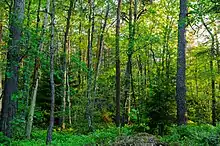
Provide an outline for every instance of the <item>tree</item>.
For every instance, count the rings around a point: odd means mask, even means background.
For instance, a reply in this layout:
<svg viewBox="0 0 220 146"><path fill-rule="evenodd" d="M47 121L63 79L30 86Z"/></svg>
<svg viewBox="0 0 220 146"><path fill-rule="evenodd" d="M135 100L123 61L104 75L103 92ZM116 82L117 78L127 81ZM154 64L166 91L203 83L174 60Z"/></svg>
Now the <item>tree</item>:
<svg viewBox="0 0 220 146"><path fill-rule="evenodd" d="M109 13L110 5L109 1L108 1L105 15L104 22L102 25L101 30L100 38L99 39L98 54L98 60L96 66L95 72L94 83L94 99L96 95L97 86L97 82L100 68L101 64L102 57L104 45L104 35L107 23Z"/></svg>
<svg viewBox="0 0 220 146"><path fill-rule="evenodd" d="M115 56L116 62L116 75L115 73L116 79L116 126L119 127L120 125L120 46L119 42L120 36L119 37L120 33L120 23L121 7L121 0L118 0L117 11L116 29L116 52Z"/></svg>
<svg viewBox="0 0 220 146"><path fill-rule="evenodd" d="M38 47L38 52L36 57L35 58L34 71L33 84L31 94L31 102L30 109L28 115L26 126L26 136L29 140L30 138L31 133L32 129L33 121L34 112L36 103L37 93L39 84L40 74L39 76L40 66L40 58L39 56L41 52L42 54L44 40L46 29L47 22L48 20L48 16L50 5L50 0L47 0L47 4L46 5L44 19L42 28L41 37L39 43L37 47ZM41 3L41 0L39 0L38 8L37 21L37 26L36 30L38 33L39 22L40 20L39 15Z"/></svg>
<svg viewBox="0 0 220 146"><path fill-rule="evenodd" d="M88 71L87 78L87 95L88 101L87 105L86 110L87 117L89 130L91 131L93 130L92 123L92 56L93 40L94 24L94 0L88 0L89 8L89 22L88 35L88 39L87 62Z"/></svg>
<svg viewBox="0 0 220 146"><path fill-rule="evenodd" d="M50 52L50 78L51 94L51 104L50 117L50 121L47 133L46 144L50 144L52 140L52 135L54 123L54 116L55 100L55 92L54 75L54 62L55 46L55 0L52 0L52 4L51 17L51 35Z"/></svg>
<svg viewBox="0 0 220 146"><path fill-rule="evenodd" d="M17 103L16 95L18 91L18 74L20 57L19 55L22 36L22 30L24 15L25 1L23 0L15 0L14 3L12 10L10 13L9 17L10 21L9 28L10 34L10 38L8 42L8 46L9 46L7 54L7 67L5 77L5 82L3 94L3 105L1 117L1 127L0 131L2 131L6 136L11 137L12 137L12 120L16 117Z"/></svg>
<svg viewBox="0 0 220 146"><path fill-rule="evenodd" d="M177 121L178 125L186 124L187 119L186 118L186 89L185 80L186 62L185 56L186 44L186 33L187 7L187 0L180 0L180 11L178 25L178 48L177 63L177 67L176 86L176 94L177 112Z"/></svg>
<svg viewBox="0 0 220 146"><path fill-rule="evenodd" d="M211 94L212 98L212 125L215 126L216 126L216 100L215 93L216 95L215 90L215 77L213 69L214 71L214 63L213 63L215 55L215 38L214 34L210 31L207 25L204 21L202 17L201 19L202 23L205 27L205 28L208 32L211 38L211 42L210 55L210 64L211 80L211 88L212 92L211 90L212 96Z"/></svg>
<svg viewBox="0 0 220 146"><path fill-rule="evenodd" d="M64 36L64 42L63 57L63 98L62 103L63 105L62 109L63 107L62 123L62 128L65 129L65 115L66 107L66 103L67 87L66 89L67 83L67 46L69 31L70 25L70 21L72 12L73 4L73 0L70 0L70 4L69 6L67 20L66 24L66 28Z"/></svg>

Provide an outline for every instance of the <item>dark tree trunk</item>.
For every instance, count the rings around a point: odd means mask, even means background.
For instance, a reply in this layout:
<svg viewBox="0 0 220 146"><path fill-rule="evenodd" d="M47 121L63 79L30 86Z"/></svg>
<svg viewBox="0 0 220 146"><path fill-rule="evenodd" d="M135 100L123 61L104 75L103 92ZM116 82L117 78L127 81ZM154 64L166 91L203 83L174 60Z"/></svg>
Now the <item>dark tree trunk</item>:
<svg viewBox="0 0 220 146"><path fill-rule="evenodd" d="M124 110L125 117L128 117L128 119L124 120L128 122L129 120L129 116L128 116L130 112L130 110L131 100L129 95L131 83L131 74L132 62L133 46L133 22L132 24L133 18L132 20L133 16L132 11L133 0L130 0L129 3L130 3L129 12L129 41L127 55L128 59L126 68L125 77L125 95L124 104L124 108L125 112ZM127 107L126 106L126 101L127 103ZM126 112L126 107L127 109L127 110Z"/></svg>
<svg viewBox="0 0 220 146"><path fill-rule="evenodd" d="M2 84L2 79L3 81L2 75L3 71L2 73L3 68L1 66L0 68L0 111L1 113L2 105L2 91L3 91L2 87L3 89ZM2 22L0 22L0 47L2 42L2 41L3 27Z"/></svg>
<svg viewBox="0 0 220 146"><path fill-rule="evenodd" d="M120 50L119 41L120 35L119 37L120 31L120 23L121 7L121 0L118 0L117 13L116 31L116 57L115 55L116 63L116 126L119 127L120 125Z"/></svg>
<svg viewBox="0 0 220 146"><path fill-rule="evenodd" d="M92 97L92 43L93 39L94 23L94 11L93 13L94 4L93 0L88 0L89 8L89 24L90 26L88 30L88 46L87 57L88 65L87 63L88 68L87 81L87 95L88 101L86 109L86 114L88 122L89 131L92 131L93 127L92 126L92 101L91 103Z"/></svg>
<svg viewBox="0 0 220 146"><path fill-rule="evenodd" d="M50 121L47 133L46 143L47 145L51 143L52 139L52 135L54 123L54 114L55 98L55 93L54 76L54 61L55 45L54 41L55 37L55 0L52 0L52 4L51 19L51 35L50 52L50 78L51 94L51 106L50 117Z"/></svg>
<svg viewBox="0 0 220 146"><path fill-rule="evenodd" d="M185 125L187 121L186 116L186 98L185 100L186 92L185 78L186 64L185 56L186 42L186 28L187 10L187 0L180 0L180 10L178 26L178 49L177 64L177 68L176 87L176 94L177 112L177 121L178 125Z"/></svg>
<svg viewBox="0 0 220 146"><path fill-rule="evenodd" d="M20 56L19 58L20 47L22 32L22 28L24 16L24 12L25 2L24 0L14 0L14 5L12 10L11 17L9 29L10 33L10 38L8 44L9 44L9 48L7 54L7 65L6 69L5 82L3 96L3 105L1 117L1 121L0 125L1 125L0 129L4 134L5 135L9 137L12 137L12 125L11 123L16 114L17 106L17 101L16 96L18 89L18 74L19 64ZM15 97L15 99L12 98Z"/></svg>

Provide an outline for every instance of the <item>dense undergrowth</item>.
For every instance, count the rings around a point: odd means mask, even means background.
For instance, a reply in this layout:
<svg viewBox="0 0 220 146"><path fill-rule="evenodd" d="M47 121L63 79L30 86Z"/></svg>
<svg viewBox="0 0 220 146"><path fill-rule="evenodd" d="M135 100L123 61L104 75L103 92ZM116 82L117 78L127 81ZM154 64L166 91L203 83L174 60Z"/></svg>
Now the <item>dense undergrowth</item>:
<svg viewBox="0 0 220 146"><path fill-rule="evenodd" d="M107 129L97 130L93 133L89 133L86 135L82 135L84 134L78 135L68 130L66 131L61 132L56 130L53 134L53 138L52 145L56 145L60 146L61 145L65 146L69 145L74 146L93 145L99 144L100 145L110 145L119 136L124 136L129 135L132 133L132 129L127 127L123 128L121 128L111 127ZM11 140L2 136L1 134L0 139L0 143L3 145L22 146L44 146L45 144L45 140L47 132L46 130L36 130L32 133L32 137L31 140Z"/></svg>
<svg viewBox="0 0 220 146"><path fill-rule="evenodd" d="M137 131L141 129L136 126L128 126L121 128L111 127L106 129L98 130L92 133L84 134L77 135L74 131L69 130L63 131L55 131L53 134L53 140L52 145L57 146L64 145L79 146L90 145L88 146L99 145L112 145L117 139L119 136L120 142L124 136L125 140L128 135L131 143L133 137L139 132L143 133L145 131ZM220 143L220 124L215 127L211 125L189 125L187 126L181 126L179 127L175 126L171 128L170 134L162 137L158 136L159 140L166 145L177 146L218 146ZM23 146L41 146L45 145L46 130L35 130L32 134L31 140L21 139L11 139L11 140L7 138L0 134L0 145ZM134 141L137 141L137 135Z"/></svg>
<svg viewBox="0 0 220 146"><path fill-rule="evenodd" d="M175 146L216 146L220 145L220 125L218 125L215 127L211 125L205 124L207 125L192 125L176 127L173 127L170 134L161 138L161 141L165 142L172 146L172 145Z"/></svg>

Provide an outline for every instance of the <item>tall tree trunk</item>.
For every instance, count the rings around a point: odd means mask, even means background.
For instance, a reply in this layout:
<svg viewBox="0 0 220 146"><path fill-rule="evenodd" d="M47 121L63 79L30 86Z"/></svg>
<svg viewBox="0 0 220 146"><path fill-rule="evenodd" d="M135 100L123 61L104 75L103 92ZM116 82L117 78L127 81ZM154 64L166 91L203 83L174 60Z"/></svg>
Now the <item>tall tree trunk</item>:
<svg viewBox="0 0 220 146"><path fill-rule="evenodd" d="M24 120L27 116L28 111L29 97L29 92L30 76L30 63L31 61L29 56L27 54L27 57L25 61L24 62L24 72L23 76L24 82L23 88L24 86L23 95L23 104L27 106L26 107L24 110L24 115L23 113ZM27 28L30 28L30 9L32 0L30 0L28 1L27 16ZM26 49L27 50L29 50L31 46L30 43L30 32L27 32Z"/></svg>
<svg viewBox="0 0 220 146"><path fill-rule="evenodd" d="M216 104L215 89L215 80L214 65L213 60L214 62L215 52L215 37L214 35L208 27L206 23L204 21L202 17L201 19L203 24L205 28L208 32L211 38L211 42L210 55L210 64L211 80L211 88L212 94L211 92L212 100L212 125L215 126L216 126Z"/></svg>
<svg viewBox="0 0 220 146"><path fill-rule="evenodd" d="M219 46L218 33L215 34L216 47L217 53L217 57L220 57L220 50ZM217 65L218 75L220 75L220 59L217 60ZM218 97L220 97L220 79L218 82L218 93L219 91ZM217 31L216 29L215 31Z"/></svg>
<svg viewBox="0 0 220 146"><path fill-rule="evenodd" d="M55 93L54 76L54 61L55 45L55 41L54 43L55 39L55 0L52 0L52 4L51 17L51 35L50 52L50 77L51 93L51 106L50 117L50 121L47 134L46 143L47 145L51 143L52 139L52 135L54 123L54 114L55 98Z"/></svg>
<svg viewBox="0 0 220 146"><path fill-rule="evenodd" d="M66 62L67 54L66 56L67 52L67 42L69 31L70 25L70 21L72 13L73 4L73 0L70 0L70 4L69 6L67 20L66 24L66 28L64 38L64 43L63 58L63 93L62 108L63 108L62 111L63 112L62 115L62 129L65 129L65 119L66 103L66 99L67 91L66 93L67 87L66 89L67 81L67 60Z"/></svg>
<svg viewBox="0 0 220 146"><path fill-rule="evenodd" d="M86 113L88 122L89 131L91 131L93 130L92 123L92 101L91 103L92 97L92 43L93 39L94 23L94 14L93 10L94 6L94 1L92 0L88 0L89 8L89 21L88 38L88 48L87 55L88 67L87 84L87 95L88 101L86 109Z"/></svg>
<svg viewBox="0 0 220 146"><path fill-rule="evenodd" d="M94 87L94 99L96 95L97 85L97 81L99 73L99 71L101 63L103 50L104 44L104 36L105 30L107 23L107 22L109 11L110 6L108 5L110 5L108 1L108 3L107 6L104 20L104 24L103 24L100 36L99 47L98 55L98 59L95 71Z"/></svg>
<svg viewBox="0 0 220 146"><path fill-rule="evenodd" d="M82 37L81 38L82 30L82 22L80 19L79 28L79 37L80 35L79 40L79 49L78 47L79 51L78 49L79 59L80 63L82 60L82 53L81 49ZM81 86L82 81L81 72L81 67L79 67L78 70L78 78L79 88L77 89L80 89L82 85Z"/></svg>
<svg viewBox="0 0 220 146"><path fill-rule="evenodd" d="M47 0L47 2L45 12L44 19L42 27L41 37L38 45L37 56L35 57L34 74L33 80L33 84L31 88L31 103L29 113L28 112L28 117L26 125L26 136L29 140L30 139L31 131L32 131L33 119L36 102L36 100L39 82L40 77L39 73L40 69L40 58L39 56L43 49L43 45L44 41L43 40L45 36L47 22L48 20L48 16L50 5L50 0ZM36 32L38 32L39 25L40 19L39 15L41 3L41 0L39 0L38 9L37 24L36 28Z"/></svg>
<svg viewBox="0 0 220 146"><path fill-rule="evenodd" d="M116 52L115 56L116 62L116 126L119 127L120 127L120 48L119 44L120 45L119 41L120 37L120 23L121 7L121 0L118 0L117 10L117 14L116 29Z"/></svg>
<svg viewBox="0 0 220 146"><path fill-rule="evenodd" d="M124 106L124 115L123 115L125 120L123 122L124 125L127 120L128 123L129 119L129 116L128 116L130 112L131 99L129 94L130 90L131 76L131 69L132 65L131 64L132 60L133 42L133 34L132 36L133 30L133 25L132 20L133 16L132 11L133 0L128 1L130 2L129 13L129 41L127 54L128 60L126 65L125 80L125 86L124 93L125 91ZM126 103L127 101L127 105L126 107Z"/></svg>
<svg viewBox="0 0 220 146"><path fill-rule="evenodd" d="M24 13L25 1L23 0L14 0L14 3L11 16L12 18L10 22L9 30L10 32L10 38L8 43L9 48L7 54L7 64L5 78L5 82L3 94L3 106L2 110L0 128L0 132L1 130L5 136L11 137L12 135L12 125L11 123L16 114L17 106L17 99L11 99L13 98L11 97L16 95L18 90L18 76L19 64L20 56L19 58L20 47L22 32L23 21L24 17Z"/></svg>
<svg viewBox="0 0 220 146"><path fill-rule="evenodd" d="M177 67L176 86L176 94L177 112L177 121L178 125L185 125L187 121L186 114L186 98L185 100L186 92L185 78L186 64L185 56L186 42L186 28L187 10L187 0L180 0L180 10L178 26L178 50L177 63Z"/></svg>
<svg viewBox="0 0 220 146"><path fill-rule="evenodd" d="M2 82L3 78L2 77L2 71L3 69L1 65L0 68L0 113L2 109L2 90L3 92ZM2 44L1 45L2 41L3 27L1 20L0 23L0 48ZM2 59L1 56L0 59Z"/></svg>
<svg viewBox="0 0 220 146"><path fill-rule="evenodd" d="M67 70L67 78L66 76L67 82L67 94L68 108L68 114L69 124L72 125L71 109L72 104L71 104L70 89L69 79L70 69L69 70L70 66L70 41L69 39L68 46L68 55Z"/></svg>
<svg viewBox="0 0 220 146"><path fill-rule="evenodd" d="M134 45L134 38L136 29L137 11L137 7L138 3L137 0L130 0L129 17L129 41L127 55L128 59L127 64L125 76L125 98L124 103L128 102L127 109L127 116L125 111L124 115L126 117L128 117L127 122L129 122L129 116L128 116L130 112L131 100L131 96L129 94L130 90L130 86L131 88L133 101L134 103L134 105L136 105L134 89L133 79L132 74L132 60ZM134 13L132 13L133 4L134 2ZM133 19L133 15L134 17L134 22ZM123 108L126 109L126 107Z"/></svg>
<svg viewBox="0 0 220 146"><path fill-rule="evenodd" d="M132 34L133 38L132 36L133 40L133 48L134 48L135 39L136 29L137 15L138 0L134 0L134 15L133 30ZM132 63L131 66L131 85L132 95L134 108L136 108L136 101L135 96L134 85L134 81L133 74ZM132 50L132 55L133 53L133 49Z"/></svg>

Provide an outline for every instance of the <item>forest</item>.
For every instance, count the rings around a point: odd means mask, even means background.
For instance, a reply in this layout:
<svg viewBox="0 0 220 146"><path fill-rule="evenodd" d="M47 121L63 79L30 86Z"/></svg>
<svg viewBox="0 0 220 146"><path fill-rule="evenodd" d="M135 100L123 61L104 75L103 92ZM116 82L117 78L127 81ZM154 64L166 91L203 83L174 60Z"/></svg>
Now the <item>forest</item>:
<svg viewBox="0 0 220 146"><path fill-rule="evenodd" d="M122 146L220 146L220 6L220 0L0 0L0 142L0 146L42 146L46 145L83 146L102 146L107 145Z"/></svg>

